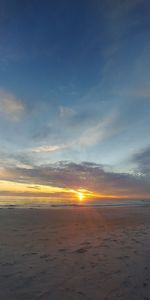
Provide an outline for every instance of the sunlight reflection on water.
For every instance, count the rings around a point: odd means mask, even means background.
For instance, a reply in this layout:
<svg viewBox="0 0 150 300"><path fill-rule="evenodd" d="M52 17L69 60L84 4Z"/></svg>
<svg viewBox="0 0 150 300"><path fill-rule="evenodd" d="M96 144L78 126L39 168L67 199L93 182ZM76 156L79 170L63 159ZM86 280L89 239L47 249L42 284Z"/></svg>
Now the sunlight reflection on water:
<svg viewBox="0 0 150 300"><path fill-rule="evenodd" d="M20 199L0 199L0 208L48 208L67 207L89 207L114 206L141 206L143 205L146 206L150 205L150 201L148 200L129 200L123 201L116 199L118 200L108 201L95 201L84 203L71 201L69 202L64 200L60 200L60 199L56 201L48 199L41 198L37 199L29 198L31 199L21 198L23 199L18 198Z"/></svg>

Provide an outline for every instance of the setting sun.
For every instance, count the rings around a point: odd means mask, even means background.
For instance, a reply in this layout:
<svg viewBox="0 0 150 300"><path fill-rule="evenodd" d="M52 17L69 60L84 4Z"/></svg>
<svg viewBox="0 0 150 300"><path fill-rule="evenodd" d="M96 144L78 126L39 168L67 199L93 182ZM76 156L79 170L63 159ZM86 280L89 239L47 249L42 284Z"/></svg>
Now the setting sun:
<svg viewBox="0 0 150 300"><path fill-rule="evenodd" d="M78 197L80 201L82 201L84 197L84 195L80 192L78 192Z"/></svg>

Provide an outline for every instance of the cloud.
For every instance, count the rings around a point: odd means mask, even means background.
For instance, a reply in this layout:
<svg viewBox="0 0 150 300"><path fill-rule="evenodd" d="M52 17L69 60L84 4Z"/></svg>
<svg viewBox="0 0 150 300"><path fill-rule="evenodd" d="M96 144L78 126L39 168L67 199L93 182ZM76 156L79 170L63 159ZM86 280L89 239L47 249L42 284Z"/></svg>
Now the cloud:
<svg viewBox="0 0 150 300"><path fill-rule="evenodd" d="M135 163L136 167L136 171L140 174L141 172L141 175L144 175L150 178L150 146L148 147L147 148L142 150L134 155L132 158L133 163Z"/></svg>
<svg viewBox="0 0 150 300"><path fill-rule="evenodd" d="M38 146L29 149L29 152L33 153L42 154L60 152L66 150L66 151L70 150L70 152L74 150L76 150L80 147L85 148L91 147L97 144L102 142L117 133L121 130L120 127L116 126L117 115L118 114L114 113L106 117L100 121L97 121L91 120L91 124L87 124L87 122L82 122L82 120L78 119L77 120L73 120L73 124L67 123L67 129L65 125L63 128L64 130L59 133L58 144L57 143L51 144L45 144ZM75 126L76 122L78 123L78 126ZM56 137L55 138L53 142L55 142L55 141ZM67 135L64 133L67 132Z"/></svg>
<svg viewBox="0 0 150 300"><path fill-rule="evenodd" d="M20 168L24 168L31 169L34 164L34 157L30 155L26 152L20 152L18 151L14 153L14 152L9 153L5 148L5 151L0 151L0 169L3 168Z"/></svg>
<svg viewBox="0 0 150 300"><path fill-rule="evenodd" d="M25 107L22 101L18 99L12 94L2 90L0 90L0 114L1 116L13 121L19 121L24 113L25 109Z"/></svg>
<svg viewBox="0 0 150 300"><path fill-rule="evenodd" d="M67 145L42 145L44 146L35 147L30 150L34 153L43 153L52 152L59 151L67 147Z"/></svg>
<svg viewBox="0 0 150 300"><path fill-rule="evenodd" d="M140 199L149 198L150 200L150 181L142 177L129 174L109 172L104 169L104 166L98 164L86 162L81 163L65 162L61 161L61 162L53 164L34 167L32 169L18 168L12 168L1 170L0 176L0 180L4 180L36 185L43 185L75 190L84 189L98 195L110 195L118 197L136 198Z"/></svg>
<svg viewBox="0 0 150 300"><path fill-rule="evenodd" d="M29 151L33 153L45 153L52 152L54 153L59 151L71 149L74 150L78 149L80 146L85 148L90 147L102 142L107 139L116 134L122 129L118 124L118 113L112 112L104 117L100 116L97 112L93 111L91 114L87 114L77 113L73 116L61 121L61 123L59 123L60 120L52 125L45 125L34 137L38 138L41 142L36 147L32 147Z"/></svg>
<svg viewBox="0 0 150 300"><path fill-rule="evenodd" d="M17 167L29 169L33 167L30 165L30 164L22 162L16 159L12 158L0 158L0 166L1 166L0 168L7 166L8 167L15 167L13 166Z"/></svg>

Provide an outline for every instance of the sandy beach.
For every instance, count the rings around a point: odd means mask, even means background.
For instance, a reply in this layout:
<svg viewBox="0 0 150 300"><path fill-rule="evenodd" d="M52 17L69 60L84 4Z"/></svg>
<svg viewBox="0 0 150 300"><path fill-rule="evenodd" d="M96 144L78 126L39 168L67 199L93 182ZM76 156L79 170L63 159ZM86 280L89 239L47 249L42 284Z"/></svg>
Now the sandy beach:
<svg viewBox="0 0 150 300"><path fill-rule="evenodd" d="M150 261L149 257L150 251L150 207L104 207L98 208L76 207L78 208L38 209L0 209L0 300L25 300L29 299L72 300L82 299L93 300L150 300Z"/></svg>

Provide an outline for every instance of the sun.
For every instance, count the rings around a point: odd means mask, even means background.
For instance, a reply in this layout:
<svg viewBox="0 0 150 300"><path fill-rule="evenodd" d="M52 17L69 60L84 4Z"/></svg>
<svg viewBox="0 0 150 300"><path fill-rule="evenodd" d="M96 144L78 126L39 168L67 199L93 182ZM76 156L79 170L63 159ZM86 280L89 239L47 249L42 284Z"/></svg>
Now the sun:
<svg viewBox="0 0 150 300"><path fill-rule="evenodd" d="M79 192L78 193L78 197L80 201L82 201L84 197L83 193Z"/></svg>

